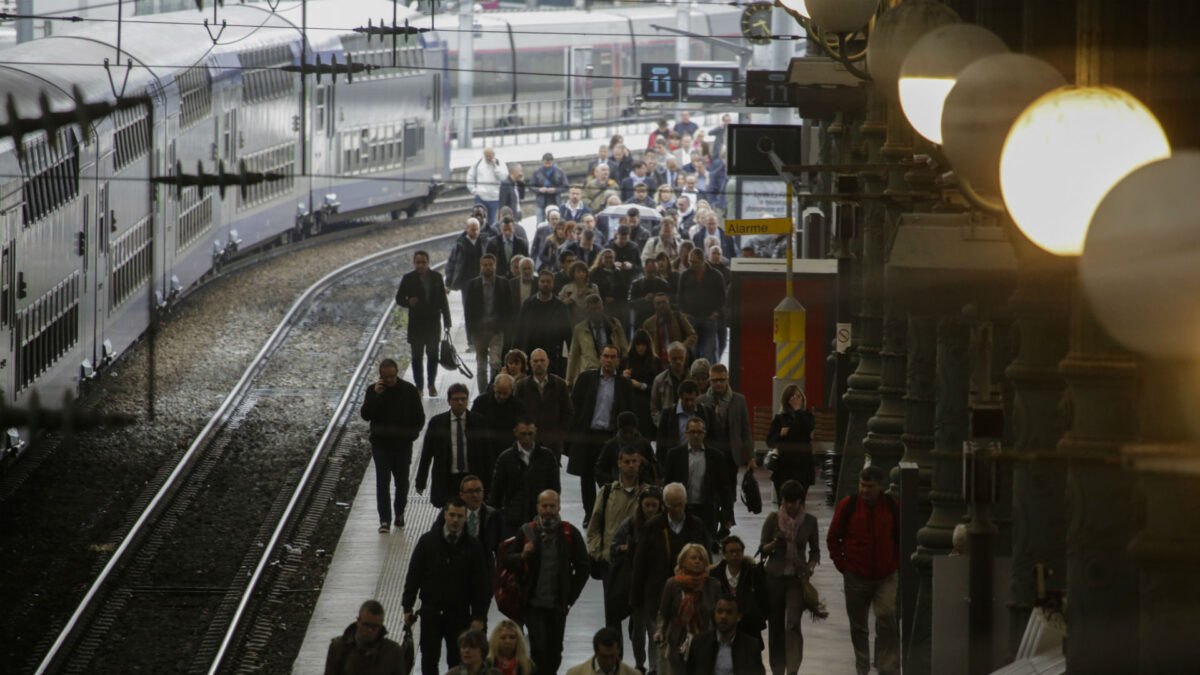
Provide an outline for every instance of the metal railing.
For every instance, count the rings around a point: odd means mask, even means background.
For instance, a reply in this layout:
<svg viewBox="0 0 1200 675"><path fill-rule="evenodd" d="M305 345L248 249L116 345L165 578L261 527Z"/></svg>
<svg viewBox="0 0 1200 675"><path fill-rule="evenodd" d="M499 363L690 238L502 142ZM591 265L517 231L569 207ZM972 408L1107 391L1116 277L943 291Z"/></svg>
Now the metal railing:
<svg viewBox="0 0 1200 675"><path fill-rule="evenodd" d="M645 130L646 126L663 115L660 111L641 109L631 95L593 99L567 98L479 103L468 105L451 105L455 126L454 147L471 147L462 143L458 132L462 127L468 114L472 139L486 139L489 145L501 146L533 142L550 142L584 139Z"/></svg>

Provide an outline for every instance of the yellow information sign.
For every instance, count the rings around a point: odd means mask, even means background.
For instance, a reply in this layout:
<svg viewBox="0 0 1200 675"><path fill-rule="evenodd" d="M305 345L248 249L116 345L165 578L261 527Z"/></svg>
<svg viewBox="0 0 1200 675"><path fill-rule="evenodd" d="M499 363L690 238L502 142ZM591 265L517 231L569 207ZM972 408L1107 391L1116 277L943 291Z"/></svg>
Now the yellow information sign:
<svg viewBox="0 0 1200 675"><path fill-rule="evenodd" d="M736 236L773 234L790 234L794 228L790 218L766 218L764 219L749 219L729 220L725 221L725 231L727 235Z"/></svg>

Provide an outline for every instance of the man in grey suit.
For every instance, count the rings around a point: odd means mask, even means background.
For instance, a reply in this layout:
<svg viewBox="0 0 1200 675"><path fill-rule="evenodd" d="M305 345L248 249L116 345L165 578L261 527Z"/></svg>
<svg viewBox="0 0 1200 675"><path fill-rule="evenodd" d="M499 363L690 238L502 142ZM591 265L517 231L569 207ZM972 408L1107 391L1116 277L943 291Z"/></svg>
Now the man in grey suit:
<svg viewBox="0 0 1200 675"><path fill-rule="evenodd" d="M753 432L745 396L732 390L730 386L728 369L724 364L716 363L709 368L709 390L697 399L697 404L709 410L712 423L707 442L710 446L724 453L729 453L734 463L739 466L746 466L751 472L756 468ZM732 494L737 494L737 472L731 472L729 478Z"/></svg>

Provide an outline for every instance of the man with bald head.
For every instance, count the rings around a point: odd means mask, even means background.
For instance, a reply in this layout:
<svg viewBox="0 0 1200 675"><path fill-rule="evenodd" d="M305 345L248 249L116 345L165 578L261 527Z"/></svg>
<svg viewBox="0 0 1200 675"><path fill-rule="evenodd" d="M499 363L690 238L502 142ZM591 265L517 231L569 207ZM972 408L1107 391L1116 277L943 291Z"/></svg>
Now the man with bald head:
<svg viewBox="0 0 1200 675"><path fill-rule="evenodd" d="M522 379L517 385L515 396L524 405L525 409L537 425L539 432L539 441L554 452L557 459L561 462L564 440L571 424L573 409L569 387L563 378L549 372L550 361L547 352L543 349L537 348L530 355L530 376Z"/></svg>
<svg viewBox="0 0 1200 675"><path fill-rule="evenodd" d="M503 562L509 570L520 576L525 604L523 613L530 640L530 655L540 672L557 673L561 663L566 616L582 591L589 574L589 560L586 542L580 530L559 518L560 500L557 490L547 490L538 495L536 519L523 525Z"/></svg>
<svg viewBox="0 0 1200 675"><path fill-rule="evenodd" d="M488 146L483 149L482 157L469 168L466 180L468 190L474 197L475 203L484 205L487 210L487 225L494 223L499 206L501 184L508 176L507 166L497 158L492 147Z"/></svg>
<svg viewBox="0 0 1200 675"><path fill-rule="evenodd" d="M515 534L520 527L533 519L537 511L537 497L543 490L561 490L558 462L552 452L538 441L539 428L529 416L521 416L510 433L514 441L497 458L487 501L502 513L502 540Z"/></svg>
<svg viewBox="0 0 1200 675"><path fill-rule="evenodd" d="M525 406L513 396L516 385L514 377L502 371L495 379L490 390L486 391L475 398L471 410L482 418L482 436L491 462L489 470L501 452L511 444L512 433L518 418L525 414Z"/></svg>

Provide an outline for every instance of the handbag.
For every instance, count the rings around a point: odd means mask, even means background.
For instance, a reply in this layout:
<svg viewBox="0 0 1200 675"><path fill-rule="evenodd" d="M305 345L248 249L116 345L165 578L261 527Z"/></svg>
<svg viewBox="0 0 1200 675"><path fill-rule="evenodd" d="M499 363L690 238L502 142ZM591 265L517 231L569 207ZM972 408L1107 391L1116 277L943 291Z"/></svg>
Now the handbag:
<svg viewBox="0 0 1200 675"><path fill-rule="evenodd" d="M741 500L751 514L758 514L762 512L763 506L763 502L761 492L753 471L747 468L744 475L741 486Z"/></svg>
<svg viewBox="0 0 1200 675"><path fill-rule="evenodd" d="M778 465L780 453L778 449L772 449L767 453L763 463L764 470L775 471Z"/></svg>
<svg viewBox="0 0 1200 675"><path fill-rule="evenodd" d="M473 373L463 360L458 354L454 346L448 329L444 331L439 348L439 364L444 368L452 371L456 370L464 376L468 378L474 378Z"/></svg>

